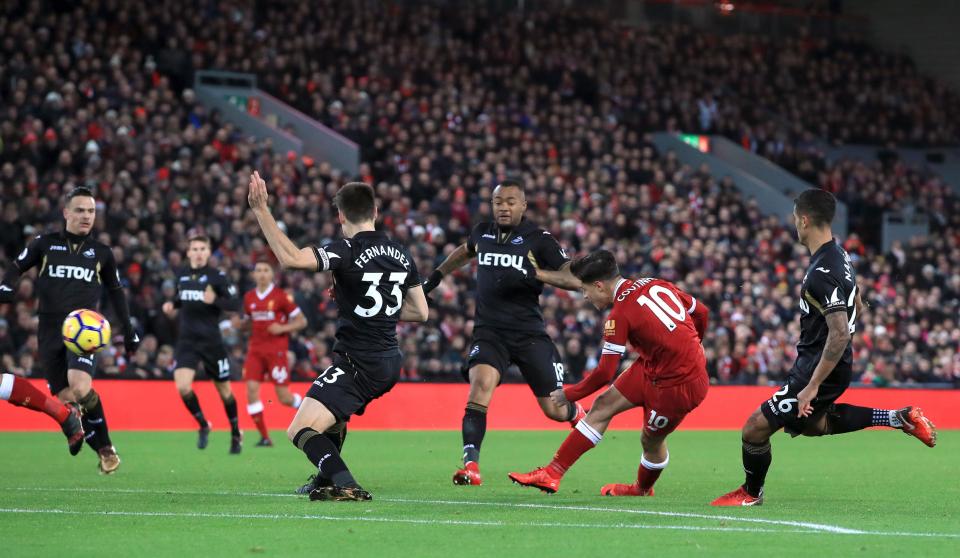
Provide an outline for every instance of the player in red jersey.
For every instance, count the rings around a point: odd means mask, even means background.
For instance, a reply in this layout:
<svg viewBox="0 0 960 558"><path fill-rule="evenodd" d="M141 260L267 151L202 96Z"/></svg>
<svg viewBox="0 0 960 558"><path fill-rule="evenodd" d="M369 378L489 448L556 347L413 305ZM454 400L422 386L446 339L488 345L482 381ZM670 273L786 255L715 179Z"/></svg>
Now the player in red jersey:
<svg viewBox="0 0 960 558"><path fill-rule="evenodd" d="M73 404L63 404L56 397L48 396L34 386L27 380L8 373L0 373L0 400L5 400L12 404L47 414L59 424L68 441L69 450L72 455L77 455L81 449L84 441L84 433L78 408Z"/></svg>
<svg viewBox="0 0 960 558"><path fill-rule="evenodd" d="M253 272L256 287L245 293L243 301L244 314L250 321L252 330L242 374L247 382L248 403L247 410L261 434L261 439L257 446L268 447L273 445L264 420L264 406L260 398L260 384L264 381L274 381L278 398L282 404L296 409L302 401L302 396L289 390L288 352L289 334L303 329L308 325L305 317L290 295L274 284L274 269L268 261L258 261Z"/></svg>
<svg viewBox="0 0 960 558"><path fill-rule="evenodd" d="M606 250L600 250L573 262L570 272L582 281L582 293L598 310L612 307L604 326L604 343L599 366L580 383L551 393L553 399L576 401L608 385L616 373L628 341L638 354L637 361L615 380L612 386L599 396L586 416L567 437L549 465L525 474L512 473L508 476L518 484L535 487L549 493L557 492L562 477L578 458L600 441L612 418L619 413L641 406L645 409L645 422L641 440L643 451L636 484L607 484L601 488L601 494L612 496L653 496L653 484L670 461L665 439L705 397L709 384L701 341L709 312L694 299L667 281L654 278L631 280L621 277L614 255Z"/></svg>

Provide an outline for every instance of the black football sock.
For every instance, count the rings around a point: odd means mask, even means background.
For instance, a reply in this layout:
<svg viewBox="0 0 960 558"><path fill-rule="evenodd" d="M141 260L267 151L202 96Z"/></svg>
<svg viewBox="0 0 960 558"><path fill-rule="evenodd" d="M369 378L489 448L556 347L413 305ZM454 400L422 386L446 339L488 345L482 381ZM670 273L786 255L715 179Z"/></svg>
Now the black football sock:
<svg viewBox="0 0 960 558"><path fill-rule="evenodd" d="M86 395L77 401L82 410L82 424L84 428L86 442L95 451L105 447L110 447L112 443L109 436L108 428L99 394L92 388Z"/></svg>
<svg viewBox="0 0 960 558"><path fill-rule="evenodd" d="M846 404L836 404L827 414L827 429L826 434L841 434L860 430L873 426L885 426L896 427L894 421L902 425L895 415L894 411L855 406Z"/></svg>
<svg viewBox="0 0 960 558"><path fill-rule="evenodd" d="M192 391L191 391L186 394L181 394L181 398L188 410L195 419L200 427L203 428L207 426L207 422L202 411L196 394Z"/></svg>
<svg viewBox="0 0 960 558"><path fill-rule="evenodd" d="M347 422L338 422L327 430L322 434L332 441L339 453L342 450L347 434Z"/></svg>
<svg viewBox="0 0 960 558"><path fill-rule="evenodd" d="M304 452L311 463L318 468L318 475L331 481L334 485L344 487L359 487L340 455L333 441L311 428L303 428L295 435L293 442L300 450Z"/></svg>
<svg viewBox="0 0 960 558"><path fill-rule="evenodd" d="M772 459L771 447L768 441L761 444L756 444L743 440L742 451L742 455L743 465L746 476L745 488L750 495L757 498L761 493L765 480L766 475L770 466Z"/></svg>
<svg viewBox="0 0 960 558"><path fill-rule="evenodd" d="M222 399L223 403L231 428L231 432L232 436L240 436L240 431L238 421L238 411L236 399L231 394L228 399Z"/></svg>
<svg viewBox="0 0 960 558"><path fill-rule="evenodd" d="M479 404L470 402L466 406L465 412L462 423L463 457L464 464L471 461L479 463L480 448L486 431L486 421L487 407Z"/></svg>

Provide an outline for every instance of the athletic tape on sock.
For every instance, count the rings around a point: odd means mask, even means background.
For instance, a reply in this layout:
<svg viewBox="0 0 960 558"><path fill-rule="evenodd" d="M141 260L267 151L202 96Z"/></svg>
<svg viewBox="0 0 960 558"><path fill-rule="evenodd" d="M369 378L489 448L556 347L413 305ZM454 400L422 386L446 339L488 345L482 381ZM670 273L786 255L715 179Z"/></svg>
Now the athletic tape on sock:
<svg viewBox="0 0 960 558"><path fill-rule="evenodd" d="M8 400L11 395L13 387L15 381L15 377L11 374L5 373L0 376L0 399L4 400Z"/></svg>
<svg viewBox="0 0 960 558"><path fill-rule="evenodd" d="M92 410L96 407L100 400L98 393L93 389L91 388L89 392L84 396L76 401L86 413Z"/></svg>
<svg viewBox="0 0 960 558"><path fill-rule="evenodd" d="M576 424L575 428L596 446L602 438L602 435L588 424L582 419Z"/></svg>
<svg viewBox="0 0 960 558"><path fill-rule="evenodd" d="M260 413L264 411L264 406L261 400L256 402L247 404L247 408L248 414L252 415Z"/></svg>
<svg viewBox="0 0 960 558"><path fill-rule="evenodd" d="M663 461L659 463L655 463L648 461L644 455L641 456L641 465L645 468L651 470L661 470L666 468L669 462L669 451L666 457Z"/></svg>
<svg viewBox="0 0 960 558"><path fill-rule="evenodd" d="M302 451L306 443L311 439L316 436L320 435L320 433L313 429L308 427L300 430L295 436L293 440L293 444Z"/></svg>

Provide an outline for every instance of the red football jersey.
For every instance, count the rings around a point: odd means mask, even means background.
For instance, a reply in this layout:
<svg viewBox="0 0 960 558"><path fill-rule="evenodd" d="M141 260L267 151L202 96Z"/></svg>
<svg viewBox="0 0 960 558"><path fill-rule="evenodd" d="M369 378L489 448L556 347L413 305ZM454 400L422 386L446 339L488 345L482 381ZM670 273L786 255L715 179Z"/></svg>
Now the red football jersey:
<svg viewBox="0 0 960 558"><path fill-rule="evenodd" d="M628 341L638 355L638 359L644 363L648 377L663 386L675 385L694 377L705 374L705 358L693 314L695 310L695 300L668 281L654 278L646 278L635 280L622 280L614 290L614 303L605 323L603 353L623 355Z"/></svg>
<svg viewBox="0 0 960 558"><path fill-rule="evenodd" d="M297 315L300 311L292 296L271 284L264 293L258 293L255 287L244 294L244 311L250 318L252 322L252 332L249 344L248 350L277 351L287 351L289 342L289 334L274 335L268 332L268 327L274 323L284 324Z"/></svg>

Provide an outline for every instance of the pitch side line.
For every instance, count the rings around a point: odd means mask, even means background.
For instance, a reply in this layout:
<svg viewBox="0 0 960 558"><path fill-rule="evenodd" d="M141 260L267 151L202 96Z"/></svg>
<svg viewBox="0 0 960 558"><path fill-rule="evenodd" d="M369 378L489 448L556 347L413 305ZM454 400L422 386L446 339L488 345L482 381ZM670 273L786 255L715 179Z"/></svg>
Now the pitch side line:
<svg viewBox="0 0 960 558"><path fill-rule="evenodd" d="M499 502L460 501L393 498L377 498L377 502L408 503L439 505L461 505L520 508L547 509L561 511L579 511L627 514L712 520L719 520L800 528L812 532L853 535L866 535L907 537L960 538L960 533L935 533L861 530L826 524L746 517L651 510L644 510L589 506ZM192 496L230 496L276 498L301 498L299 495L287 493L243 492L213 491L193 491L119 488L105 489L90 487L65 487L55 488L33 487L0 487L4 491L37 492L78 492L116 494L150 494ZM778 532L791 532L784 530L774 530Z"/></svg>
<svg viewBox="0 0 960 558"><path fill-rule="evenodd" d="M411 519L361 516L336 516L305 514L254 514L191 512L117 511L89 511L50 509L0 508L0 513L9 514L85 515L90 516L111 516L232 519L311 520L384 523L394 523L426 525L511 527L516 526L527 527L583 528L590 529L637 529L724 532L738 532L772 534L786 533L815 534L815 531L798 529L792 530L736 527L717 527L678 525L651 525L614 523L610 524L582 523L526 522L516 522L472 520Z"/></svg>

